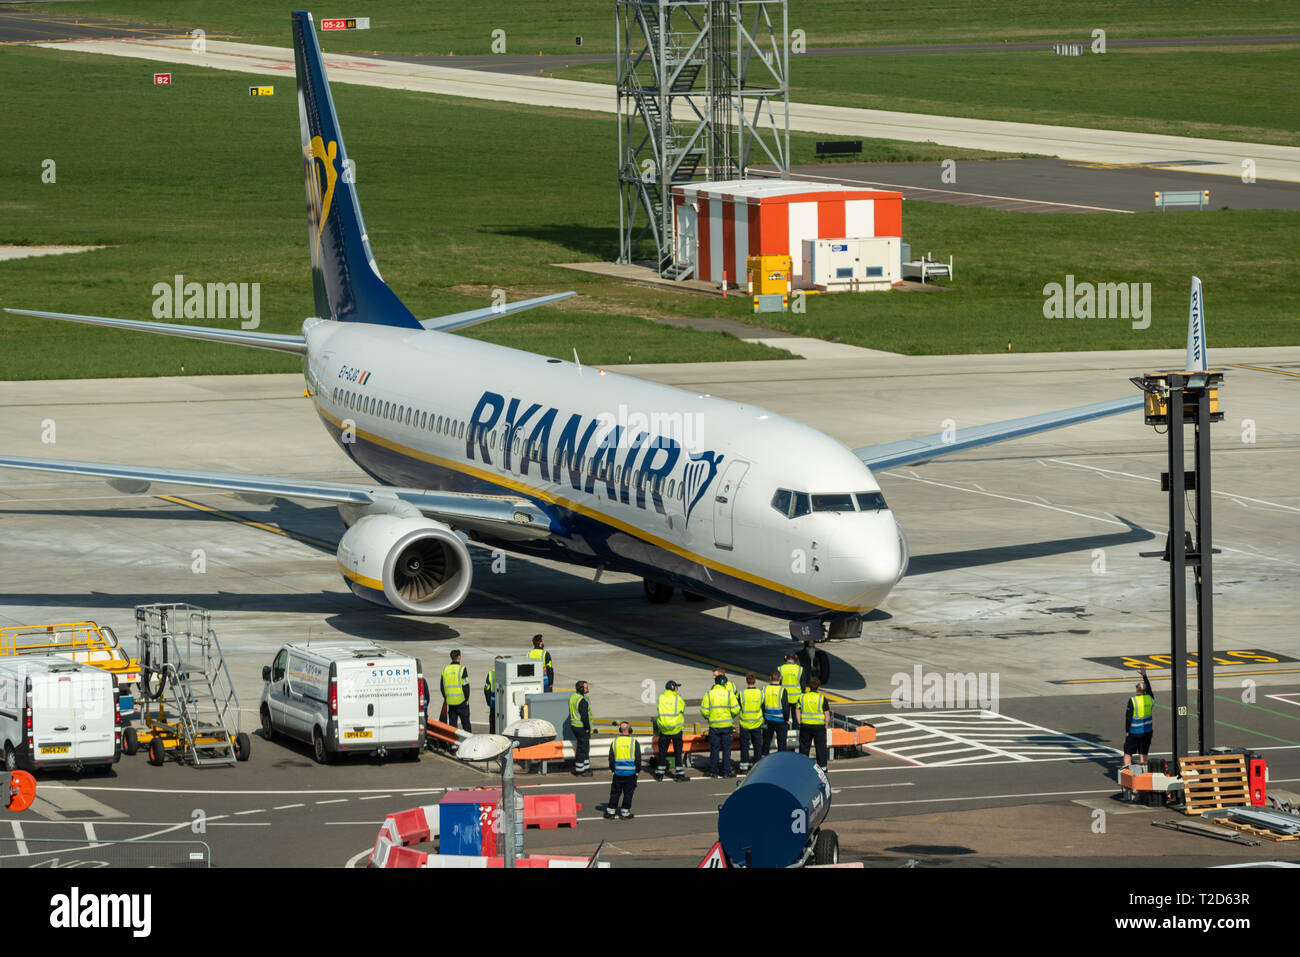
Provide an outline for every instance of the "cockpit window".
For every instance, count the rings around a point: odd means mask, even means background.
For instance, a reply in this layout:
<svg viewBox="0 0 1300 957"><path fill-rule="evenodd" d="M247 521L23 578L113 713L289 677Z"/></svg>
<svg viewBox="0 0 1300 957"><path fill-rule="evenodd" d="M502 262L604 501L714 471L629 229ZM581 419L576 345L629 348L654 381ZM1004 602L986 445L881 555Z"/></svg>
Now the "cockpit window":
<svg viewBox="0 0 1300 957"><path fill-rule="evenodd" d="M851 512L855 511L852 494L847 493L837 494L815 494L811 496L812 509L816 512Z"/></svg>
<svg viewBox="0 0 1300 957"><path fill-rule="evenodd" d="M781 514L788 517L790 513L790 508L793 494L790 490L782 489L778 489L773 496L771 503L772 507Z"/></svg>
<svg viewBox="0 0 1300 957"><path fill-rule="evenodd" d="M791 514L792 518L809 514L811 510L809 496L807 493L799 492L793 492L793 508Z"/></svg>
<svg viewBox="0 0 1300 957"><path fill-rule="evenodd" d="M888 508L882 493L878 492L857 492L856 497L858 506L861 511L875 511L884 510Z"/></svg>

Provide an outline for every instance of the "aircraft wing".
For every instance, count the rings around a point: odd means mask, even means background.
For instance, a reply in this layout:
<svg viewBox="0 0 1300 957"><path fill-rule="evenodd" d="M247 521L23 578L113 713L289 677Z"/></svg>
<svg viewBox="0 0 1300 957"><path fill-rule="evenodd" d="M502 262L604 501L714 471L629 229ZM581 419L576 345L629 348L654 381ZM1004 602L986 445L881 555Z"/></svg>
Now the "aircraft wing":
<svg viewBox="0 0 1300 957"><path fill-rule="evenodd" d="M120 329L249 346L273 350L302 354L307 351L304 337L296 335L262 333L244 330L232 330L158 322L119 319L113 318L7 308L4 310L13 314L63 320Z"/></svg>
<svg viewBox="0 0 1300 957"><path fill-rule="evenodd" d="M906 465L978 447L1141 408L1145 398L1139 394L1130 397L980 426L960 428L948 433L940 433L856 449L854 453L874 471Z"/></svg>
<svg viewBox="0 0 1300 957"><path fill-rule="evenodd" d="M421 321L420 325L427 330L449 332L457 330L486 321L554 302L575 296L577 292L567 291L515 302L491 306L443 316Z"/></svg>
<svg viewBox="0 0 1300 957"><path fill-rule="evenodd" d="M120 491L137 494L147 491L152 483L201 487L233 492L253 502L278 497L313 500L341 505L363 505L405 502L426 516L457 528L488 533L509 540L529 540L545 538L554 532L549 514L524 497L477 495L377 485L299 480L271 477L6 456L0 456L0 468L23 469L103 478Z"/></svg>

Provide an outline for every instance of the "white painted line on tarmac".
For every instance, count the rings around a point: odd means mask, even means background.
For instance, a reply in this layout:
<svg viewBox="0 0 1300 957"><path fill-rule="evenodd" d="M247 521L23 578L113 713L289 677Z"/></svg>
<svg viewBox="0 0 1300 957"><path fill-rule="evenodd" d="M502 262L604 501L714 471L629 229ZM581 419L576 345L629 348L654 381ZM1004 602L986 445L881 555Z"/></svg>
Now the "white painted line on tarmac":
<svg viewBox="0 0 1300 957"><path fill-rule="evenodd" d="M1115 794L1115 787L1104 789L1069 791L1035 792L982 795L962 797L951 797L843 804L838 804L834 807L862 807L883 806L974 801L1029 797L1043 797L1100 794Z"/></svg>
<svg viewBox="0 0 1300 957"><path fill-rule="evenodd" d="M277 806L272 808L272 810L282 810L298 808L304 807L305 805L301 803L292 804Z"/></svg>
<svg viewBox="0 0 1300 957"><path fill-rule="evenodd" d="M1047 461L1067 466L1096 472L1122 476L1147 482L1157 482L1158 478L1082 464L1058 459L1047 459ZM1291 506L1266 500L1249 497L1213 488L1212 494L1251 502L1289 511L1300 513L1300 507Z"/></svg>
<svg viewBox="0 0 1300 957"><path fill-rule="evenodd" d="M363 801L381 799L391 798L393 796L390 794L382 794L380 795L374 795L362 797L358 800Z"/></svg>
<svg viewBox="0 0 1300 957"><path fill-rule="evenodd" d="M368 858L374 848L367 848L350 858L345 865L345 868L353 868L364 858Z"/></svg>
<svg viewBox="0 0 1300 957"><path fill-rule="evenodd" d="M221 790L217 789L179 789L102 786L73 786L53 784L47 786L42 783L41 790L112 791L168 794L233 795L303 795L326 794L371 794L385 791L392 792L394 788L336 789L323 788L298 790L244 789ZM446 790L441 788L429 790Z"/></svg>
<svg viewBox="0 0 1300 957"><path fill-rule="evenodd" d="M316 801L315 804L317 805L323 805L341 803L346 803L347 798L341 798L332 800Z"/></svg>
<svg viewBox="0 0 1300 957"><path fill-rule="evenodd" d="M235 812L235 816L239 816L253 814L264 813L264 809L255 809L251 810L247 810Z"/></svg>
<svg viewBox="0 0 1300 957"><path fill-rule="evenodd" d="M1128 524L1119 521L1017 497L984 491L976 491L972 489L960 486L903 474L897 471L890 470L881 474L918 482L938 487L991 497L999 499L1033 506L1105 523L1125 528L1131 528Z"/></svg>
<svg viewBox="0 0 1300 957"><path fill-rule="evenodd" d="M23 839L24 835L21 823L15 820L11 822L13 834L16 841L16 846L19 856L28 856L29 853L27 845Z"/></svg>

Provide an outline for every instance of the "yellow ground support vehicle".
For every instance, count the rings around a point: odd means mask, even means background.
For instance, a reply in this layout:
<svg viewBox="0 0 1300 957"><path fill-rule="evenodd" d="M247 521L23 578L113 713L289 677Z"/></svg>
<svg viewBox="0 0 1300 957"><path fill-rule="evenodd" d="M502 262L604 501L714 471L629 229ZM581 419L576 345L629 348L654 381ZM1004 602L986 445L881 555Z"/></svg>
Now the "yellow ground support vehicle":
<svg viewBox="0 0 1300 957"><path fill-rule="evenodd" d="M70 623L24 626L12 626L0 628L0 656L54 654L107 671L116 676L119 689L125 694L130 684L140 679L140 663L121 647L115 634L111 628L87 621Z"/></svg>
<svg viewBox="0 0 1300 957"><path fill-rule="evenodd" d="M238 701L208 611L186 604L153 604L135 608L141 677L138 683L144 728L128 727L123 734L123 752L129 755L145 745L151 765L162 766L169 751L194 766L227 765L248 760L252 749L249 736L240 730Z"/></svg>

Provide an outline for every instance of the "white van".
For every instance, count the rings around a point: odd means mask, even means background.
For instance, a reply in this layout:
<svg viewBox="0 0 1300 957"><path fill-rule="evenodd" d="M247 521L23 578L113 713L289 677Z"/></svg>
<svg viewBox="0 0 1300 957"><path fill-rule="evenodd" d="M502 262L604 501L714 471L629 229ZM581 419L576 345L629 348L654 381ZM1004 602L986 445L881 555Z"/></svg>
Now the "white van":
<svg viewBox="0 0 1300 957"><path fill-rule="evenodd" d="M35 770L69 767L78 770L88 767L108 769L121 758L121 723L118 685L114 676L102 669L55 655L0 658L0 737L3 741L5 767L11 770L20 767Z"/></svg>
<svg viewBox="0 0 1300 957"><path fill-rule="evenodd" d="M367 641L341 641L283 645L271 665L262 669L264 687L259 708L264 738L269 741L282 734L312 744L317 762L326 763L339 753L377 752L381 758L394 751L417 761L425 741L428 688L423 678L419 660Z"/></svg>

